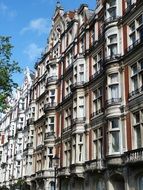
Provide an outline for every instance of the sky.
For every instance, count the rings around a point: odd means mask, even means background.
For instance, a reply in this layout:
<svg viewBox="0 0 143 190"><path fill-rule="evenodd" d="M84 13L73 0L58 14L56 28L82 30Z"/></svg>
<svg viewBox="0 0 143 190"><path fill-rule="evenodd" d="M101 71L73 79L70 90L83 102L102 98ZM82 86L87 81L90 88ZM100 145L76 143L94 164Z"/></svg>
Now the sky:
<svg viewBox="0 0 143 190"><path fill-rule="evenodd" d="M0 0L0 35L11 36L11 42L14 47L12 51L13 55L13 59L17 61L22 69L26 68L28 66L33 72L35 63L40 56L43 50L45 49L51 25L52 20L51 20L54 14L55 9L57 0ZM88 4L90 9L95 9L96 0L60 0L60 2L65 11L72 10L79 8L80 4L84 3ZM17 74L13 76L15 82L21 85L23 81L23 74Z"/></svg>

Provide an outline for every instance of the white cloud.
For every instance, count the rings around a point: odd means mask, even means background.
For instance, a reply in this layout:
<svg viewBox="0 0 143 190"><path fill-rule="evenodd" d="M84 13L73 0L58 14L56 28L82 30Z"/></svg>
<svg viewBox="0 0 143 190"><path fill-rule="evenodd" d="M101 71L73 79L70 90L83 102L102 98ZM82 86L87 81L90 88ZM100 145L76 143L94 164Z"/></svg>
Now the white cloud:
<svg viewBox="0 0 143 190"><path fill-rule="evenodd" d="M13 19L16 15L16 11L10 9L7 5L2 2L0 2L0 13L4 15L5 16L6 16L11 19L12 17Z"/></svg>
<svg viewBox="0 0 143 190"><path fill-rule="evenodd" d="M35 43L32 43L28 45L24 51L25 54L27 54L30 60L33 61L40 56L41 52L42 52L43 48L37 46Z"/></svg>
<svg viewBox="0 0 143 190"><path fill-rule="evenodd" d="M50 28L49 25L49 20L44 18L39 18L37 19L31 20L27 27L24 27L21 31L20 33L23 34L28 31L34 31L38 33L40 35L44 33L48 33Z"/></svg>

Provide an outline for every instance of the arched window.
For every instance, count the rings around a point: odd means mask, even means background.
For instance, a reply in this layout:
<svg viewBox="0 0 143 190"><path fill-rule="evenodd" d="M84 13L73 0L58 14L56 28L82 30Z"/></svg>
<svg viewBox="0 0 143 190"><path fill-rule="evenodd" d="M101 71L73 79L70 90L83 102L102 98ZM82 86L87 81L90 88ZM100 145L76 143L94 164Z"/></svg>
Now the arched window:
<svg viewBox="0 0 143 190"><path fill-rule="evenodd" d="M50 190L54 190L54 184L55 184L52 180L50 183Z"/></svg>
<svg viewBox="0 0 143 190"><path fill-rule="evenodd" d="M140 176L138 179L138 188L139 190L143 190L143 176Z"/></svg>
<svg viewBox="0 0 143 190"><path fill-rule="evenodd" d="M105 190L105 184L103 180L104 179L98 179L97 183L96 184L96 189L99 190Z"/></svg>

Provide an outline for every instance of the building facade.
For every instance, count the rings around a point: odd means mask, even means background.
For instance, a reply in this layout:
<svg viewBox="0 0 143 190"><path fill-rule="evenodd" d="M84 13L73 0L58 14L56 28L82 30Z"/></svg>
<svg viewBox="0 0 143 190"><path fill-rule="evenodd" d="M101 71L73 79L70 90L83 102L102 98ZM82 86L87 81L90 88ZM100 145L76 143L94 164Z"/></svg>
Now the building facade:
<svg viewBox="0 0 143 190"><path fill-rule="evenodd" d="M95 10L90 10L87 4L82 4L77 10L65 12L58 2L52 20L52 25L48 40L46 49L41 58L35 65L35 78L28 92L28 105L19 116L11 116L11 112L7 113L6 117L1 121L1 138L0 151L2 178L0 178L2 184L9 185L10 175L15 179L25 179L32 190L50 190L54 189L55 181L53 158L56 154L59 158L59 164L57 170L57 180L56 187L60 190L91 190L95 189L100 190L143 190L143 143L142 138L143 106L142 102L143 98L143 54L143 0L97 0ZM9 134L9 126L17 125L16 142L12 137L6 138ZM18 121L25 116L25 125L22 121ZM18 147L20 143L23 148L22 151ZM9 125L14 120L18 123ZM11 159L10 154L11 147L11 155L16 155ZM9 139L8 144L6 139Z"/></svg>

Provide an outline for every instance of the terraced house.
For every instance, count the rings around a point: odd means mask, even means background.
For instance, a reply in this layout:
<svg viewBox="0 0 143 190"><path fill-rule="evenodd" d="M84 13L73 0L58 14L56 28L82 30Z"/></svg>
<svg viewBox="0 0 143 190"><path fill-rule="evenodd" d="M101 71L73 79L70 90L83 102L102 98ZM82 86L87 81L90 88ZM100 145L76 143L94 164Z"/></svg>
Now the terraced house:
<svg viewBox="0 0 143 190"><path fill-rule="evenodd" d="M7 135L7 126L12 127L6 124L13 117L9 117L10 111L1 121L1 142L0 146L1 170L5 177L1 178L1 185L5 184L9 186L11 180L24 179L32 190L51 190L55 188L63 190L143 190L143 142L142 137L143 133L142 129L143 117L143 71L143 0L96 0L96 7L90 10L87 4L83 4L76 10L65 12L59 2L57 3L54 15L52 19L53 24L49 35L46 49L41 58L35 65L35 77L29 91L28 106L24 114L26 121L25 127L23 127L21 141L23 142L22 159L18 164L22 167L22 172L11 179L8 174L8 170L3 157L6 156L9 163L7 150L10 145L10 140L7 144L4 140ZM59 157L59 161L56 172L57 181L55 185L55 171L53 161L55 155ZM17 166L13 161L13 168ZM19 156L13 152L12 155Z"/></svg>

